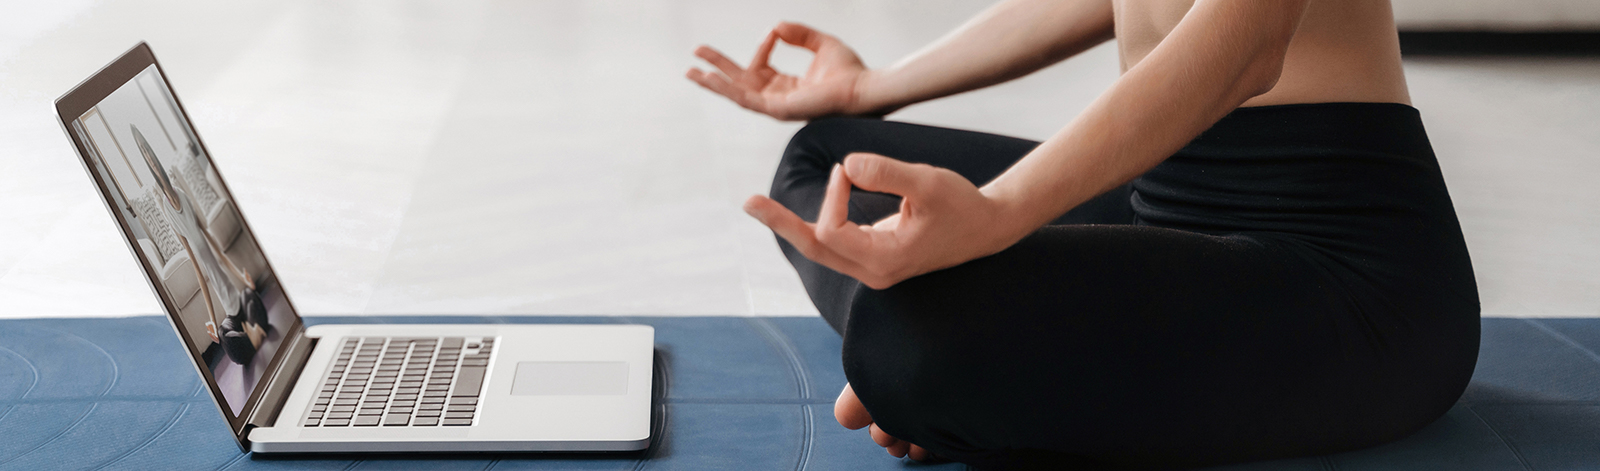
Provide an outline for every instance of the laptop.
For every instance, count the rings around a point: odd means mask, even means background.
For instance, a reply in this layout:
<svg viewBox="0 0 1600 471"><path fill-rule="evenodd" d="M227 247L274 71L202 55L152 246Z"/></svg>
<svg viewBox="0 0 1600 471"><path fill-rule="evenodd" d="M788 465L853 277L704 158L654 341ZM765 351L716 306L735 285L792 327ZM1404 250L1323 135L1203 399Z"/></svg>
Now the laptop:
<svg viewBox="0 0 1600 471"><path fill-rule="evenodd" d="M645 325L304 325L149 47L142 42L56 101L60 122L159 299L184 348L242 449L259 453L633 451L649 446L654 330Z"/></svg>

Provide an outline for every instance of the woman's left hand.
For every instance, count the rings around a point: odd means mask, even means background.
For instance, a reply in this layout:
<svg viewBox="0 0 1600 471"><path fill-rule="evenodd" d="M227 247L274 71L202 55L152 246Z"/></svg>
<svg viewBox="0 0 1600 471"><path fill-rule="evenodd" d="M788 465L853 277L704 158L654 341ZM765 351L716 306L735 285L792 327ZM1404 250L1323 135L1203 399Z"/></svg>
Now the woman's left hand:
<svg viewBox="0 0 1600 471"><path fill-rule="evenodd" d="M974 184L953 171L924 164L913 164L870 153L853 153L833 169L817 223L807 223L783 205L762 195L752 196L743 209L796 247L807 258L853 278L874 289L884 289L908 278L996 253L1021 239L1007 228L1004 205L982 193ZM859 225L847 220L850 187L902 196L900 212L870 225Z"/></svg>

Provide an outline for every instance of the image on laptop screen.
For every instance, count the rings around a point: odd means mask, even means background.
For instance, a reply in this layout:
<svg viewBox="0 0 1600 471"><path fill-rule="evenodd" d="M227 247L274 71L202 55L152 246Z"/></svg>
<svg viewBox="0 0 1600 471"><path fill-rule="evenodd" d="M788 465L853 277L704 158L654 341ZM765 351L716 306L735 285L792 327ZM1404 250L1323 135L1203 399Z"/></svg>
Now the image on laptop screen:
<svg viewBox="0 0 1600 471"><path fill-rule="evenodd" d="M207 366L231 414L238 415L268 368L294 318L286 298L210 160L155 65L151 65L73 121L70 127L87 146L94 172L99 173L136 247L148 263L146 269L164 296L180 332Z"/></svg>

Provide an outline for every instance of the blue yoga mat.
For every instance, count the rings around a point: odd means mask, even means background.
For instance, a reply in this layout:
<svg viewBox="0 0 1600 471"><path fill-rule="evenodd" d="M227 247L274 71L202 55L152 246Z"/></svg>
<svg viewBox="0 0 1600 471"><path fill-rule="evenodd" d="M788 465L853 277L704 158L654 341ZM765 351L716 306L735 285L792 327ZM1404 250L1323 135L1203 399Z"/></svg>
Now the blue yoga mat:
<svg viewBox="0 0 1600 471"><path fill-rule="evenodd" d="M457 469L621 470L658 469L802 470L965 469L960 463L928 466L890 457L862 431L845 430L832 419L831 402L845 382L839 362L840 340L819 318L698 317L694 318L548 317L311 317L306 323L642 323L655 326L662 392L656 411L660 435L655 445L644 453L596 456L552 455L351 456L284 460L240 453L163 317L144 316L108 319L29 319L0 321L0 469L423 469L434 471ZM1445 417L1413 436L1377 448L1328 456L1230 466L1217 469L1327 470L1515 470L1600 469L1600 354L1600 319L1485 319L1483 343L1477 372L1465 396Z"/></svg>

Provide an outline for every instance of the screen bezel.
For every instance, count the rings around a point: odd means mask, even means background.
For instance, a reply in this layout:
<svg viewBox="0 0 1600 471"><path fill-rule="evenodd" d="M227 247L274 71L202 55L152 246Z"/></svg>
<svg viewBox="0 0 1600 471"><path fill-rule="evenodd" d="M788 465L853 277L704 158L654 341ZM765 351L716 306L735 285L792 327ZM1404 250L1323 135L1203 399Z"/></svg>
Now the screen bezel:
<svg viewBox="0 0 1600 471"><path fill-rule="evenodd" d="M155 66L163 84L206 159L216 171L222 189L232 201L242 229L255 240L259 250L261 242L255 235L204 142L148 45L141 42L55 101L60 123L94 183L108 211L117 222L124 241L146 275L147 282L160 301L181 342L211 394L214 403L226 419L241 448L245 448L249 416L261 405L262 397L272 379L272 373L278 370L292 349L279 347L237 415L231 412L209 368L181 326L182 322L174 303L160 287L159 275L150 270L151 263L137 247L137 243L109 191L114 191L96 170L93 154L75 130L73 123L119 88L128 83L151 66ZM277 283L292 320L283 339L286 344L300 335L303 328L300 318L279 278ZM261 249L265 266L276 277L276 271Z"/></svg>

